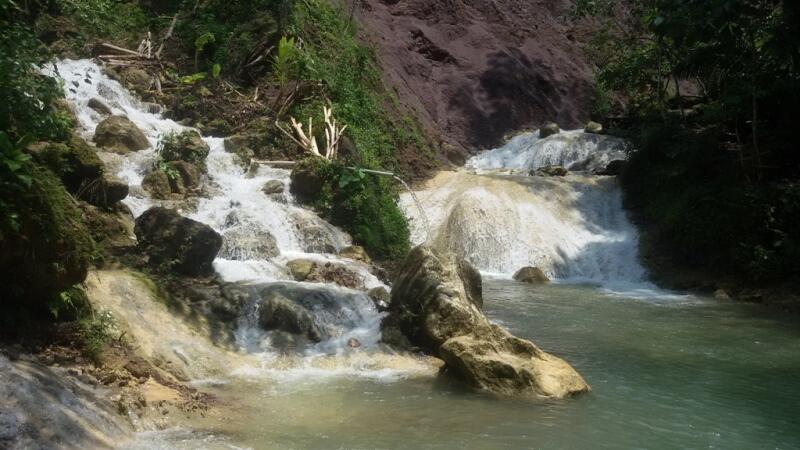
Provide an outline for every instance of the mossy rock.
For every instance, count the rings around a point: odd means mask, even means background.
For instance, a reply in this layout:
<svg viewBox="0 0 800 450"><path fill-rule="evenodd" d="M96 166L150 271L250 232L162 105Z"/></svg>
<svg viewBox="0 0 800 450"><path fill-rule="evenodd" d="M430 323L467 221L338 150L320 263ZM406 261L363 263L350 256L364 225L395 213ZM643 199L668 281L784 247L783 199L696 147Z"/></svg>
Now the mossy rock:
<svg viewBox="0 0 800 450"><path fill-rule="evenodd" d="M544 138L560 133L560 128L556 123L552 122L548 122L543 126L539 130L539 137Z"/></svg>
<svg viewBox="0 0 800 450"><path fill-rule="evenodd" d="M90 264L95 254L96 246L82 218L81 212L58 178L50 170L33 163L27 163L32 180L29 188L5 200L18 213L18 227L14 229L3 229L0 235L0 281L4 288L3 303L9 302L34 307L42 307L65 289L84 281Z"/></svg>
<svg viewBox="0 0 800 450"><path fill-rule="evenodd" d="M114 176L104 175L87 184L78 191L79 198L88 202L93 205L101 207L109 207L116 204L128 196L129 190L128 184Z"/></svg>
<svg viewBox="0 0 800 450"><path fill-rule="evenodd" d="M291 179L290 190L292 194L296 196L299 201L306 203L312 203L320 197L327 181L327 171L331 164L319 157L309 157L295 163L290 178Z"/></svg>
<svg viewBox="0 0 800 450"><path fill-rule="evenodd" d="M166 173L158 169L154 169L145 175L142 182L142 188L151 195L154 199L168 199L172 193L172 189L170 184L170 180Z"/></svg>
<svg viewBox="0 0 800 450"><path fill-rule="evenodd" d="M84 186L102 176L104 172L104 165L92 147L77 135L73 135L67 142L40 142L30 145L27 150L39 164L47 168L59 177L70 192L75 193Z"/></svg>
<svg viewBox="0 0 800 450"><path fill-rule="evenodd" d="M147 149L150 145L148 139L140 129L131 121L127 118L122 116L112 116L99 123L95 130L94 141L97 145L110 151L123 154L129 152Z"/></svg>
<svg viewBox="0 0 800 450"><path fill-rule="evenodd" d="M201 165L204 169L204 162L210 151L209 146L203 141L201 136L195 130L188 130L177 134L169 134L163 137L158 150L160 157L165 161L184 161Z"/></svg>

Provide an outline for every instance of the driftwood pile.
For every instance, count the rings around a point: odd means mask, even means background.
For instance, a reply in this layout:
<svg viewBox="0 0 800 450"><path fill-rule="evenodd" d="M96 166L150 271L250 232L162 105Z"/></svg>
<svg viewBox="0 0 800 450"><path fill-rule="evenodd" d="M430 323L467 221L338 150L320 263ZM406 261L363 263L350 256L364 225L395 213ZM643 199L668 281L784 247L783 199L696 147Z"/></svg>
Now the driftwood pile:
<svg viewBox="0 0 800 450"><path fill-rule="evenodd" d="M154 87L160 94L161 90L161 73L164 69L161 59L161 55L164 49L166 43L172 36L179 14L175 14L167 31L161 40L157 50L153 53L152 37L150 32L147 33L147 37L143 39L138 47L135 51L121 47L108 43L101 43L102 51L107 52L99 55L96 57L109 66L116 67L137 67L142 69L151 75L151 87Z"/></svg>

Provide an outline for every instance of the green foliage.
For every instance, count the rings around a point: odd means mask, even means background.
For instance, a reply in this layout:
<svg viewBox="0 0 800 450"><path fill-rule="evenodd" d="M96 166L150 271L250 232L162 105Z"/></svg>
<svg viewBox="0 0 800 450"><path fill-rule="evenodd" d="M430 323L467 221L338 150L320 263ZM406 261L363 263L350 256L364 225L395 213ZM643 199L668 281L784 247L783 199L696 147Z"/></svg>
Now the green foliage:
<svg viewBox="0 0 800 450"><path fill-rule="evenodd" d="M158 160L156 164L156 169L161 171L171 180L179 180L180 174L166 162L162 160Z"/></svg>
<svg viewBox="0 0 800 450"><path fill-rule="evenodd" d="M75 21L84 35L84 41L93 38L104 38L135 46L144 38L149 27L149 20L137 2L131 2L116 0L54 0L62 13Z"/></svg>
<svg viewBox="0 0 800 450"><path fill-rule="evenodd" d="M296 5L289 30L296 36L302 38L303 46L299 66L300 76L307 79L320 80L326 87L336 118L342 123L348 125L348 135L358 148L358 154L351 157L350 163L367 168L393 170L397 168L395 149L416 146L419 154L433 154L422 137L419 125L411 119L390 110L393 103L393 97L385 90L374 51L357 40L355 25L343 11L328 2L317 0L310 0ZM313 117L315 122L320 123L321 101L298 104L292 112L295 117Z"/></svg>
<svg viewBox="0 0 800 450"><path fill-rule="evenodd" d="M390 178L347 167L339 163L329 163L319 157L309 157L297 163L292 176L299 172L306 174L302 180L319 185L319 189L313 193L314 198L305 199L333 223L350 233L355 242L365 247L372 256L384 259L402 259L409 250L409 232L407 220L397 205L396 188Z"/></svg>
<svg viewBox="0 0 800 450"><path fill-rule="evenodd" d="M734 1L636 0L622 4L608 0L580 0L575 11L579 15L593 15L603 23L592 52L600 66L597 91L614 91L628 100L629 126L615 131L631 138L636 149L623 179L628 203L638 209L653 227L661 251L669 252L683 264L742 274L751 281L767 281L800 276L800 263L797 257L800 234L793 222L797 217L795 181L800 174L800 155L795 150L793 131L800 113L800 4L769 0ZM695 87L691 97L681 90L681 86ZM609 113L602 105L597 105L596 114Z"/></svg>
<svg viewBox="0 0 800 450"><path fill-rule="evenodd" d="M285 87L289 80L293 78L296 74L299 52L296 46L294 37L288 38L284 35L280 40L275 54L273 59L272 70L273 74L281 89Z"/></svg>
<svg viewBox="0 0 800 450"><path fill-rule="evenodd" d="M19 194L30 186L32 182L31 175L26 164L31 157L22 151L30 142L30 138L23 138L16 142L11 141L4 131L0 131L0 192L10 196ZM3 230L9 230L13 232L19 231L19 212L4 196L0 196L0 212L3 221L0 228L0 239L4 238Z"/></svg>
<svg viewBox="0 0 800 450"><path fill-rule="evenodd" d="M115 339L120 334L116 320L110 312L103 310L84 317L79 322L79 332L82 342L84 354L92 360L95 364L99 364L102 360L102 354L107 345Z"/></svg>
<svg viewBox="0 0 800 450"><path fill-rule="evenodd" d="M63 140L68 137L72 124L55 106L55 100L62 95L60 87L54 79L40 74L37 69L43 66L48 56L40 49L38 41L27 26L18 22L10 22L0 19L0 85L0 130L5 131L11 140L17 140L27 134L43 139Z"/></svg>
<svg viewBox="0 0 800 450"><path fill-rule="evenodd" d="M0 242L0 282L5 287L3 301L35 307L44 303L65 289L84 280L89 265L95 254L95 245L82 219L81 213L71 196L65 190L59 179L51 172L27 160L23 169L30 175L30 185L23 190L3 186L0 195L7 207L16 212L16 226L4 225Z"/></svg>
<svg viewBox="0 0 800 450"><path fill-rule="evenodd" d="M202 163L208 154L208 147L204 146L199 135L194 130L188 130L180 133L171 132L161 136L156 152L160 160L165 162L174 161L184 161L198 163Z"/></svg>
<svg viewBox="0 0 800 450"><path fill-rule="evenodd" d="M200 55L208 45L216 42L214 33L210 32L206 32L196 38L194 44L195 49L194 60L195 68L197 71L198 65L198 60Z"/></svg>
<svg viewBox="0 0 800 450"><path fill-rule="evenodd" d="M205 79L207 74L204 72L199 72L194 74L185 76L179 78L180 83L188 85L192 85L196 83Z"/></svg>

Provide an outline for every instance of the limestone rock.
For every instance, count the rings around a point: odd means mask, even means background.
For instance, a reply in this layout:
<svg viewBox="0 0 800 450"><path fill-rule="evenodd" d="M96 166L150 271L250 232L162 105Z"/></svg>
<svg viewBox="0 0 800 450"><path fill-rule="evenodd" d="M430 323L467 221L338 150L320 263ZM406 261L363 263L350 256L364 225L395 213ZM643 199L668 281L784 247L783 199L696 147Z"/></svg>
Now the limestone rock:
<svg viewBox="0 0 800 450"><path fill-rule="evenodd" d="M80 202L79 206L81 210L83 219L94 241L100 244L107 249L132 247L136 244L133 238L133 217L128 208L122 204L117 204L110 208L99 208L88 203L84 202Z"/></svg>
<svg viewBox="0 0 800 450"><path fill-rule="evenodd" d="M266 330L279 330L294 334L302 335L314 342L318 342L322 340L323 333L318 327L309 311L302 306L294 302L278 292L270 292L260 300L259 317L259 325Z"/></svg>
<svg viewBox="0 0 800 450"><path fill-rule="evenodd" d="M332 240L331 232L323 227L315 223L306 221L301 223L297 229L302 238L303 248L305 252L312 253L336 254L336 248Z"/></svg>
<svg viewBox="0 0 800 450"><path fill-rule="evenodd" d="M107 72L109 76L110 76L118 81L129 89L142 94L146 93L150 89L153 78L151 75L144 70L136 67L131 67L121 66Z"/></svg>
<svg viewBox="0 0 800 450"><path fill-rule="evenodd" d="M293 276L296 281L300 281L330 283L334 283L341 286L356 289L363 289L363 280L354 272L345 266L328 262L322 263L315 261L303 259L297 259L288 262L287 265Z"/></svg>
<svg viewBox="0 0 800 450"><path fill-rule="evenodd" d="M429 247L421 246L412 250L403 264L393 287L389 315L382 325L384 338L402 333L412 345L444 359L448 371L473 386L496 394L534 398L561 398L590 390L588 386L578 373L566 362L541 350L533 343L516 337L488 320L467 293L464 279L470 276L451 255L437 255Z"/></svg>
<svg viewBox="0 0 800 450"><path fill-rule="evenodd" d="M539 130L539 138L545 138L552 135L560 133L560 128L556 123L552 122L548 122L543 126Z"/></svg>
<svg viewBox="0 0 800 450"><path fill-rule="evenodd" d="M624 160L612 160L603 168L594 172L598 175L616 176L621 174L628 162Z"/></svg>
<svg viewBox="0 0 800 450"><path fill-rule="evenodd" d="M229 259L236 260L265 259L269 259L279 255L279 251L276 240L271 234L263 230L255 231L240 227L225 232L223 236L223 245L219 256Z"/></svg>
<svg viewBox="0 0 800 450"><path fill-rule="evenodd" d="M112 116L99 123L95 131L94 142L99 146L111 151L118 153L124 153L146 149L150 146L149 142L143 132L131 121L125 117L121 116Z"/></svg>
<svg viewBox="0 0 800 450"><path fill-rule="evenodd" d="M263 187L261 191L268 195L277 194L282 194L284 190L284 183L279 180L269 180Z"/></svg>
<svg viewBox="0 0 800 450"><path fill-rule="evenodd" d="M380 312L384 312L389 309L389 305L391 298L391 294L384 287L381 286L370 289L367 294L373 302L376 308Z"/></svg>
<svg viewBox="0 0 800 450"><path fill-rule="evenodd" d="M91 98L88 102L87 106L100 114L105 115L112 115L112 110L104 103L100 99L96 98Z"/></svg>
<svg viewBox="0 0 800 450"><path fill-rule="evenodd" d="M251 146L254 139L252 136L242 135L234 135L224 139L224 148L226 152L236 155L240 160L243 167L248 167L255 153Z"/></svg>
<svg viewBox="0 0 800 450"><path fill-rule="evenodd" d="M584 131L587 133L599 134L603 131L603 127L600 123L592 121L589 121L586 125Z"/></svg>
<svg viewBox="0 0 800 450"><path fill-rule="evenodd" d="M559 176L557 177L565 176L569 173L568 169L561 166L553 165L548 165L537 169L531 173L531 175L550 176Z"/></svg>
<svg viewBox="0 0 800 450"><path fill-rule="evenodd" d="M163 112L163 108L160 104L151 102L143 102L142 105L147 112L153 114L159 114Z"/></svg>
<svg viewBox="0 0 800 450"><path fill-rule="evenodd" d="M173 210L161 207L154 207L149 209L136 219L134 230L141 248L149 255L150 263L161 267L165 266L181 274L192 276L201 276L213 273L212 263L222 245L222 236L206 225L188 218L183 217Z"/></svg>
<svg viewBox="0 0 800 450"><path fill-rule="evenodd" d="M172 171L173 175L171 181L171 187L174 193L184 193L184 190L193 190L199 187L200 183L201 173L200 169L194 164L184 161L172 161L167 163L167 167ZM179 184L177 182L178 178L180 180ZM184 189L177 188L179 186Z"/></svg>
<svg viewBox="0 0 800 450"><path fill-rule="evenodd" d="M455 337L445 342L440 348L439 353L449 369L475 387L497 394L509 396L517 396L562 398L587 391L588 387L580 375L565 361L542 351L530 342L516 337L495 325L492 325L494 334L491 339L469 335Z"/></svg>
<svg viewBox="0 0 800 450"><path fill-rule="evenodd" d="M546 274L540 269L536 267L527 266L520 269L513 275L513 279L520 282L535 284L547 283L550 281Z"/></svg>
<svg viewBox="0 0 800 450"><path fill-rule="evenodd" d="M147 173L142 180L142 188L150 194L154 199L168 199L172 191L169 178L166 173L158 169L156 169Z"/></svg>
<svg viewBox="0 0 800 450"><path fill-rule="evenodd" d="M287 262L287 266L291 273L294 279L298 281L305 281L308 277L314 268L316 264L315 262L310 260L304 259L295 259Z"/></svg>
<svg viewBox="0 0 800 450"><path fill-rule="evenodd" d="M363 262L366 264L371 264L371 260L369 256L363 247L356 245L350 246L344 248L339 252L339 256L350 259Z"/></svg>
<svg viewBox="0 0 800 450"><path fill-rule="evenodd" d="M79 192L79 197L96 206L105 207L111 206L126 198L129 192L129 185L116 177L109 175L103 175L92 182L84 186Z"/></svg>
<svg viewBox="0 0 800 450"><path fill-rule="evenodd" d="M482 288L482 278L480 272L466 260L460 260L458 264L458 276L462 281L467 299L478 307L482 309L483 305Z"/></svg>

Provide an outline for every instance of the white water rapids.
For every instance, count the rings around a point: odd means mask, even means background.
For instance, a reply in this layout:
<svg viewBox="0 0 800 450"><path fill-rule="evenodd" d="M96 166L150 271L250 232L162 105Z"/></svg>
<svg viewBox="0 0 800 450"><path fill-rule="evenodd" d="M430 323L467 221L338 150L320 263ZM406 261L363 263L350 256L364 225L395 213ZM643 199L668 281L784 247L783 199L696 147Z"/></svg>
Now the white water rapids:
<svg viewBox="0 0 800 450"><path fill-rule="evenodd" d="M541 139L537 132L520 134L503 146L472 157L464 169L453 172L442 172L416 192L428 217L434 245L464 257L485 273L509 277L522 267L533 266L541 269L552 279L565 282L589 282L615 290L649 290L654 287L646 282L646 274L638 259L638 234L623 210L621 190L614 177L592 175L592 171L603 168L611 161L625 158L625 140L575 130L563 132ZM413 242L425 241L424 228L411 198L405 194L400 201L411 220ZM548 165L560 165L575 171L562 178L528 174Z"/></svg>
<svg viewBox="0 0 800 450"><path fill-rule="evenodd" d="M352 242L348 235L297 204L288 189L290 171L262 166L254 173L245 169L236 156L225 151L223 138L203 137L211 149L206 162L208 170L203 194L194 201L155 200L141 186L144 175L154 167L158 143L166 134L190 129L156 113L148 112L148 106L134 97L121 85L104 74L98 65L88 60L63 60L49 73L63 79L65 93L77 116L82 135L90 142L97 125L105 118L87 105L90 99L97 98L111 108L113 114L126 116L142 130L152 146L148 149L121 155L99 151L100 156L130 187L130 195L123 201L136 217L152 206L161 205L177 209L181 214L209 225L222 235L225 243L213 266L225 281L247 283L254 286L277 283L291 286L298 299L314 297L327 301L310 305L309 309L318 325L325 330L327 339L292 357L277 351L272 344L273 334L259 329L257 298L247 308L247 314L241 318L237 337L241 350L261 355L263 365L238 370L241 376L319 377L322 366L326 375L342 374L391 379L430 369L425 364L386 362L378 345L380 338L380 321L383 316L364 292L323 283L295 283L286 262L299 258L345 266L355 274L365 289L384 286L363 263L338 256L337 252ZM261 188L271 179L284 182L284 192L276 197L265 194ZM264 242L272 242L270 235L279 255L271 257L260 250ZM361 345L357 352L347 346L347 339L356 337Z"/></svg>

